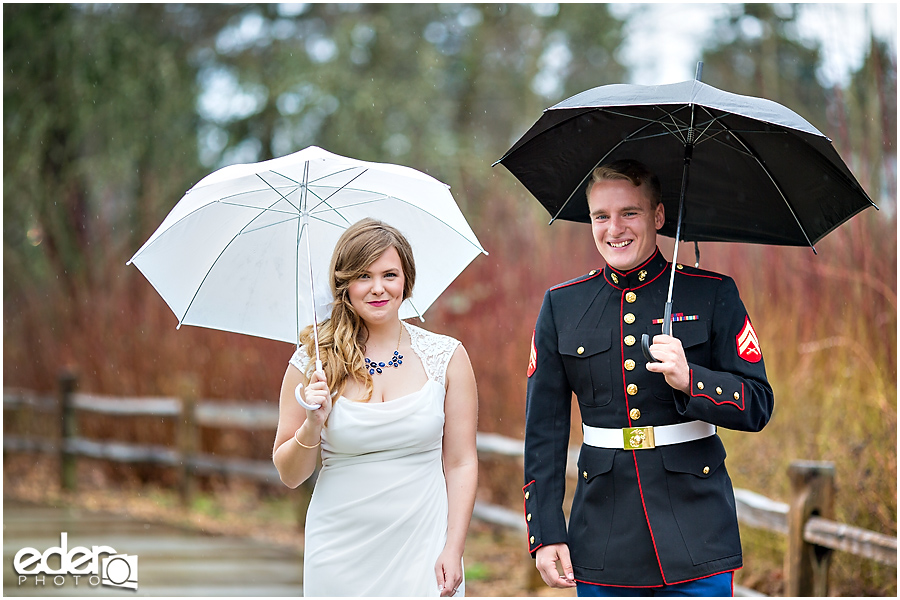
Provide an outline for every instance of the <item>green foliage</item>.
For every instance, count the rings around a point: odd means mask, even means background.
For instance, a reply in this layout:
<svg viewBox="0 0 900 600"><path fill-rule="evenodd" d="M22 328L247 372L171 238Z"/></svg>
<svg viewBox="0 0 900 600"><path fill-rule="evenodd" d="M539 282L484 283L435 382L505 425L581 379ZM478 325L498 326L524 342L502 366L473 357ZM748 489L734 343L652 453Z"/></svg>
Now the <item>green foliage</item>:
<svg viewBox="0 0 900 600"><path fill-rule="evenodd" d="M465 578L468 582L488 579L491 575L491 571L489 567L482 563L476 562L465 566Z"/></svg>
<svg viewBox="0 0 900 600"><path fill-rule="evenodd" d="M124 252L156 227L160 215L183 189L185 179L199 176L195 131L198 120L193 108L196 87L187 44L174 25L174 13L163 5L77 6L75 5L4 5L4 221L4 292L16 294L23 285L60 281L70 293L94 280L103 281L109 251Z"/></svg>

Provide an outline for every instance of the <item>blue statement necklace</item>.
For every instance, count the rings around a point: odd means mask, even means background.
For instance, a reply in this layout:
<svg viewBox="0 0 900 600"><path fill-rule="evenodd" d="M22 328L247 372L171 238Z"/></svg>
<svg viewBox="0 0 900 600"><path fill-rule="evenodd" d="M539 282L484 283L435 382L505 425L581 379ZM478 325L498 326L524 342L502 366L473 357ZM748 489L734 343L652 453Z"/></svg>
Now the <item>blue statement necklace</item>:
<svg viewBox="0 0 900 600"><path fill-rule="evenodd" d="M365 356L365 363L366 367L369 371L370 375L379 374L383 373L383 369L389 367L398 368L402 363L403 355L399 354L399 347L402 334L403 326L401 322L400 329L400 335L398 335L398 339L397 348L394 352L392 358L385 362L381 361L375 361Z"/></svg>

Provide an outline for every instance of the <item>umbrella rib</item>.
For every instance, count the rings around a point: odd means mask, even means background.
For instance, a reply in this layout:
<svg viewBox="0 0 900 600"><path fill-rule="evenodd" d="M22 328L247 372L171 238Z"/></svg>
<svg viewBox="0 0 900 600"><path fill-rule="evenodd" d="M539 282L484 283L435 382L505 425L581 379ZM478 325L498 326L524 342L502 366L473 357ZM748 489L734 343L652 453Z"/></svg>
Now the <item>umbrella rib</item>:
<svg viewBox="0 0 900 600"><path fill-rule="evenodd" d="M480 245L474 242L461 232L445 220L422 208L410 202L400 198L390 197L392 199L415 208L422 213L441 223L457 235L461 237L480 252L486 255L488 254Z"/></svg>
<svg viewBox="0 0 900 600"><path fill-rule="evenodd" d="M780 186L774 177L761 160L736 132L731 132L737 141L742 145L749 156L752 157L772 183L784 202L798 226L801 232L814 253L816 252L814 245L807 234L793 207L783 192Z"/></svg>
<svg viewBox="0 0 900 600"><path fill-rule="evenodd" d="M244 229L237 235L243 235L245 234L257 232L267 228L279 225L295 220L299 219L299 215L294 215L290 217L282 220L257 227L252 229Z"/></svg>
<svg viewBox="0 0 900 600"><path fill-rule="evenodd" d="M190 310L205 282L217 263L234 241L243 234L248 232L248 227L261 216L267 212L274 203L268 207L246 207L261 211L255 216L236 233L222 249L207 271L194 293L189 303L179 321L179 327L183 322ZM274 188L258 174L256 175L283 199L289 202L280 192ZM257 231L263 229L268 226L264 226L251 231ZM289 219L281 222L288 222Z"/></svg>
<svg viewBox="0 0 900 600"><path fill-rule="evenodd" d="M687 143L687 139L683 134L684 130L690 131L690 126L679 122L675 118L673 113L669 112L665 114L672 120L671 125L665 122L661 119L657 121L664 129L683 143Z"/></svg>
<svg viewBox="0 0 900 600"><path fill-rule="evenodd" d="M283 212L286 214L292 214L286 211L281 211L271 208L274 203L268 207L263 207L233 202L226 202L221 199L218 199L213 202L199 206L184 215L167 227L170 229L179 223L190 217L214 203L243 208L258 210L265 212L269 211L274 212ZM154 245L162 237L159 237L146 248L142 248L125 264L131 264L137 258L138 254L142 254L146 249ZM273 190L277 193L290 204L289 200L276 190ZM263 190L252 190L241 194L258 192ZM235 196L226 196L226 198L231 197Z"/></svg>
<svg viewBox="0 0 900 600"><path fill-rule="evenodd" d="M360 169L364 167L356 165L351 165L344 169L339 170L330 172L308 183L317 183L327 178L335 176L356 169ZM360 175L367 171L369 169L364 169ZM349 181L351 181L360 176L358 175Z"/></svg>
<svg viewBox="0 0 900 600"><path fill-rule="evenodd" d="M743 148L745 154L754 160L773 185L787 207L808 244L815 253L815 248L796 212L773 175L759 157L743 139L739 132L730 130L726 124L719 120L719 118L709 112L705 107L701 107L714 120L709 123L716 122L721 123L725 131L731 134ZM713 139L711 137L706 139Z"/></svg>
<svg viewBox="0 0 900 600"><path fill-rule="evenodd" d="M272 208L273 204L268 207L245 204L220 200L215 201L220 204L244 208L260 210L267 212L282 213L280 214L292 215L296 216L297 214L289 211Z"/></svg>
<svg viewBox="0 0 900 600"><path fill-rule="evenodd" d="M325 198L320 197L318 194L313 193L321 202L310 210L314 210L324 203L330 210L336 210L328 201L339 192L346 188L351 183L360 177L368 171L368 168L359 173L335 190ZM309 191L309 186L307 186L307 190Z"/></svg>
<svg viewBox="0 0 900 600"><path fill-rule="evenodd" d="M386 194L379 194L379 197L367 200L361 200L357 202L340 205L340 209L333 206L328 204L323 200L319 205L324 204L329 207L327 209L338 213L342 209L351 208L379 202L390 199L395 199L400 200L399 198ZM314 191L310 190L310 193L319 197ZM353 190L356 191L360 191L364 192L367 190ZM325 210L320 211L320 213L328 211Z"/></svg>
<svg viewBox="0 0 900 600"><path fill-rule="evenodd" d="M329 172L314 180L307 182L307 186L315 184L320 181L351 170L362 168L358 166L348 166L347 168L336 171ZM298 186L302 186L303 184L288 176L276 171L269 171L297 184ZM349 181L351 181L360 175L358 175Z"/></svg>
<svg viewBox="0 0 900 600"><path fill-rule="evenodd" d="M670 128L670 125L663 121L666 117L670 118L676 130L680 130L686 126L677 120L673 112L665 111L662 117L653 119L629 114L604 108L599 108L598 112L608 113L609 115L624 117L640 121L644 121L646 125L637 131L641 131L648 126L654 124L658 124L664 127L669 134L676 135Z"/></svg>
<svg viewBox="0 0 900 600"><path fill-rule="evenodd" d="M421 322L424 322L425 320L422 314L412 301L412 297L408 298L407 299L407 300Z"/></svg>
<svg viewBox="0 0 900 600"><path fill-rule="evenodd" d="M280 196L280 198L298 210L298 214L300 210L299 206L295 206L290 200L271 184L266 180L257 172L257 177L264 183L273 191ZM285 177L279 173L274 173L280 176ZM274 206L275 203L273 203L268 207Z"/></svg>
<svg viewBox="0 0 900 600"><path fill-rule="evenodd" d="M310 218L315 220L320 223L334 227L343 228L347 228L348 224L347 220L340 215L344 221L344 223L336 223L332 221L316 215L310 215Z"/></svg>
<svg viewBox="0 0 900 600"><path fill-rule="evenodd" d="M317 182L322 180L351 170L361 168L356 166L350 166L345 169L331 172L320 177L312 182L307 181L306 186L307 191L321 201L309 209L310 214L323 203L330 209L343 218L348 226L349 223L328 201L331 197L347 187L351 183L364 174L368 169L363 170L334 191L328 197L323 198L310 188L311 183ZM302 187L303 184L284 174L276 171L270 171ZM280 194L276 189L258 174L256 175L274 191ZM290 204L294 206L287 198L283 198ZM299 206L294 207L300 212Z"/></svg>
<svg viewBox="0 0 900 600"><path fill-rule="evenodd" d="M556 220L569 203L576 192L580 189L582 184L590 177L594 169L603 163L607 157L623 144L629 141L640 132L657 122L655 121L649 121L642 127L620 141L598 160L592 168L587 171L587 173L573 190L569 196L549 222L550 225Z"/></svg>
<svg viewBox="0 0 900 600"><path fill-rule="evenodd" d="M248 190L236 194L223 196L215 201L219 202L249 194L259 193L267 191L266 187L258 189ZM276 188L260 177L259 174L255 174L259 179L265 183L268 189L274 191L292 206L297 207L283 194ZM291 186L292 190L288 194L292 193L297 190L300 186ZM234 205L243 206L242 204L235 202ZM254 206L249 206L252 208L258 208Z"/></svg>
<svg viewBox="0 0 900 600"><path fill-rule="evenodd" d="M715 135L722 132L722 130L718 130L712 135L708 136L705 140L704 136L714 124L720 122L718 118L707 110L706 107L700 106L710 117L710 121L706 123L702 130L697 133L693 143L696 145L702 141L706 141L706 139L711 139ZM723 127L727 128L723 123Z"/></svg>
<svg viewBox="0 0 900 600"><path fill-rule="evenodd" d="M344 216L339 209L328 203L327 199L324 199L313 190L307 187L307 192L321 201L315 205L309 212L310 216L314 218L312 211L324 204L331 211L341 218L346 226L350 225L349 221ZM316 216L316 218L323 222L329 223L330 222ZM346 205L341 207L341 209L349 208L354 205ZM330 198L335 194L331 194L328 198Z"/></svg>

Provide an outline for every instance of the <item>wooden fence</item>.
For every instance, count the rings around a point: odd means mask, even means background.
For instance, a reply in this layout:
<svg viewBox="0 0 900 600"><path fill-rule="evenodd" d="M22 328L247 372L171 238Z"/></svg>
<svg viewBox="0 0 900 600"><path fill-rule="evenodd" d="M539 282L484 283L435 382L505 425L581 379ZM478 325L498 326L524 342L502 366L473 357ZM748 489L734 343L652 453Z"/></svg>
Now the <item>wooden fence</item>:
<svg viewBox="0 0 900 600"><path fill-rule="evenodd" d="M178 469L182 501L189 503L195 492L195 475L223 474L240 476L268 484L282 485L272 460L252 460L203 454L198 449L198 427L225 427L273 431L278 417L278 408L257 403L197 401L193 380L188 377L179 379L179 398L126 398L77 393L75 377L65 374L60 376L57 396L47 396L24 390L4 389L3 403L6 423L17 433L3 435L3 451L59 453L61 486L68 491L76 488L76 462L79 456L119 462L163 465ZM835 485L834 465L822 462L796 461L790 465L791 503L776 502L749 490L734 489L738 518L741 523L787 536L785 559L785 596L828 596L828 567L834 550L850 553L887 565L897 566L897 538L833 521ZM177 447L94 441L78 436L76 412L122 416L150 416L175 419L177 433ZM478 433L477 446L480 456L505 456L522 459L524 447L523 441L488 433ZM505 508L477 502L474 513L476 519L511 529L526 531L522 513ZM59 424L58 435L33 436L31 424L37 414L57 415ZM569 476L575 477L578 448L571 448L568 464Z"/></svg>

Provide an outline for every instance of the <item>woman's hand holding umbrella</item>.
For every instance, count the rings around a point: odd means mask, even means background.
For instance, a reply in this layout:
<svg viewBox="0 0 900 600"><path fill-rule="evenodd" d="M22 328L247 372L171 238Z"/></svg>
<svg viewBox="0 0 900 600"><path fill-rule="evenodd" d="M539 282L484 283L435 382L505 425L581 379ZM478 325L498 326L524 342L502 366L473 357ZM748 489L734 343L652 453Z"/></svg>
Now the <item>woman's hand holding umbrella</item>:
<svg viewBox="0 0 900 600"><path fill-rule="evenodd" d="M311 426L323 427L326 420L332 409L332 399L324 371L316 369L312 376L312 382L304 387L302 383L298 385L295 391L295 397L297 402L308 411L306 418Z"/></svg>

